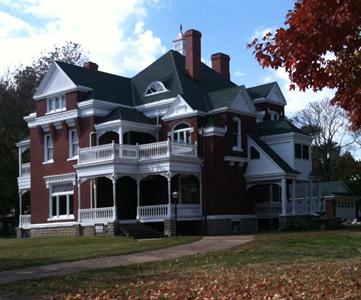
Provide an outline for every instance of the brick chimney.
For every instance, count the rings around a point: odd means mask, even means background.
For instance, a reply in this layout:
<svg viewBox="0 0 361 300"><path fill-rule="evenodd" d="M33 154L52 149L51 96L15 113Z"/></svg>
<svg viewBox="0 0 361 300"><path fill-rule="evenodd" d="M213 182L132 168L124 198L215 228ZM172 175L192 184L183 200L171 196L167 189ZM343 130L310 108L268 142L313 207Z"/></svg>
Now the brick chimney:
<svg viewBox="0 0 361 300"><path fill-rule="evenodd" d="M212 65L212 69L216 71L218 73L223 77L228 80L230 80L230 76L229 65L230 57L227 55L223 53L216 53L211 56Z"/></svg>
<svg viewBox="0 0 361 300"><path fill-rule="evenodd" d="M202 34L198 31L193 29L189 29L191 30L186 31L184 37L185 35L185 44L186 48L185 55L185 68L187 72L193 79L197 81L201 81L201 38Z"/></svg>
<svg viewBox="0 0 361 300"><path fill-rule="evenodd" d="M90 62L85 62L83 66L85 68L89 70L97 71L98 69L98 65L96 63L92 62L88 61Z"/></svg>

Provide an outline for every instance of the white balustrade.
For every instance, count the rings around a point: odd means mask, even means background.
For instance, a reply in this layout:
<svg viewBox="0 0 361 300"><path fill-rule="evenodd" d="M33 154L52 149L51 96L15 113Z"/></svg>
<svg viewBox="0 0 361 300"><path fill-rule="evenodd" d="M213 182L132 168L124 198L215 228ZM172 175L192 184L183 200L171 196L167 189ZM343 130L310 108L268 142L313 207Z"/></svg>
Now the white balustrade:
<svg viewBox="0 0 361 300"><path fill-rule="evenodd" d="M114 215L115 217L114 211L114 207L103 207L101 208L80 209L80 221L84 223L91 222L105 222L114 220Z"/></svg>
<svg viewBox="0 0 361 300"><path fill-rule="evenodd" d="M197 144L186 144L167 141L139 145L115 144L109 144L83 148L79 149L79 164L97 162L120 159L124 159L137 161L137 160L141 161L171 157L182 157L197 158Z"/></svg>
<svg viewBox="0 0 361 300"><path fill-rule="evenodd" d="M30 163L23 163L25 164L21 164L21 177L25 177L30 176Z"/></svg>
<svg viewBox="0 0 361 300"><path fill-rule="evenodd" d="M165 204L161 205L157 205L141 206L137 207L139 219L147 220L156 219L161 219L165 218L174 217L176 208L174 204L172 204L172 215L169 215L169 204ZM201 204L177 204L177 217L198 217L202 215L201 208Z"/></svg>
<svg viewBox="0 0 361 300"><path fill-rule="evenodd" d="M19 223L20 227L24 226L31 225L31 215L20 215L20 218Z"/></svg>
<svg viewBox="0 0 361 300"><path fill-rule="evenodd" d="M164 204L162 205L158 205L142 206L138 206L137 211L138 212L137 214L140 219L153 219L164 218L168 216L168 210L169 206L168 204Z"/></svg>
<svg viewBox="0 0 361 300"><path fill-rule="evenodd" d="M305 199L296 199L295 208L295 215L308 215L313 213L322 211L322 201L318 201L316 198L311 201L307 198ZM255 209L256 215L261 216L277 216L282 213L281 202L272 202L270 203L256 203ZM287 215L293 215L293 204L291 200L287 204Z"/></svg>

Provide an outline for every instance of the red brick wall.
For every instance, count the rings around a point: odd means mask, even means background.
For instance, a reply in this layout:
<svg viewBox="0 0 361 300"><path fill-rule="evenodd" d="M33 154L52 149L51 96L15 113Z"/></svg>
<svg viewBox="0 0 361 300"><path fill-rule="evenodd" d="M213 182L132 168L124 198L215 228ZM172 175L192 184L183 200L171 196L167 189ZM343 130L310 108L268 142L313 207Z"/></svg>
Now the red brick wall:
<svg viewBox="0 0 361 300"><path fill-rule="evenodd" d="M47 222L49 208L48 191L45 185L44 176L55 175L67 173L75 173L76 171L73 165L77 162L75 160L68 162L69 154L68 128L63 124L62 129L57 129L53 128L54 138L53 137L54 149L54 163L43 165L44 155L44 149L43 136L44 134L40 128L34 128L30 130L31 152L31 195L32 217L32 223L42 223ZM89 143L89 134L93 129L93 123L94 121L92 117L87 117L89 118L78 119L77 125L79 138L79 143L80 147L87 147ZM81 190L81 198L82 202L81 206L84 208L89 207L89 183L83 183ZM74 186L74 212L77 216L77 188Z"/></svg>

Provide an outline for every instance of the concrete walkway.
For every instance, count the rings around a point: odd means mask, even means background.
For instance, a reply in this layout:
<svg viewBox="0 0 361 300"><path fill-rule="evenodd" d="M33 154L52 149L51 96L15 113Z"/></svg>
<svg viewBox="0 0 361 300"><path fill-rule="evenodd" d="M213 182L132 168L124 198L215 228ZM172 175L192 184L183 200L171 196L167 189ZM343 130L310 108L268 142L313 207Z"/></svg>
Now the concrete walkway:
<svg viewBox="0 0 361 300"><path fill-rule="evenodd" d="M140 263L157 261L177 258L228 249L251 241L255 237L248 235L242 235L240 236L224 236L204 237L200 240L189 244L185 244L166 248L125 255L114 256L76 261L72 262L59 263L45 266L33 267L17 270L0 272L0 284L9 283L22 280L41 278L52 276L61 275L85 271L108 268Z"/></svg>

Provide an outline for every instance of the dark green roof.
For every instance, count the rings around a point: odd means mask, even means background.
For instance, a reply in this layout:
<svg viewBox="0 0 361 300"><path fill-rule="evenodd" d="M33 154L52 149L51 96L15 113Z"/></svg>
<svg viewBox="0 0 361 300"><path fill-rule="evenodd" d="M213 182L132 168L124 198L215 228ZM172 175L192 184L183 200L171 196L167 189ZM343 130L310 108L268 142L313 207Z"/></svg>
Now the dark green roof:
<svg viewBox="0 0 361 300"><path fill-rule="evenodd" d="M155 124L155 120L147 117L142 113L137 110L132 108L127 108L121 107L113 110L111 113L106 116L104 122L106 122L116 120L125 120L134 122L141 123Z"/></svg>
<svg viewBox="0 0 361 300"><path fill-rule="evenodd" d="M267 154L281 169L287 173L300 174L289 166L279 155L275 152L265 143L258 137L254 135L251 135L250 138Z"/></svg>
<svg viewBox="0 0 361 300"><path fill-rule="evenodd" d="M208 109L210 110L223 107L228 107L230 106L242 87L240 86L235 86L229 88L211 92L207 95L206 102Z"/></svg>
<svg viewBox="0 0 361 300"><path fill-rule="evenodd" d="M271 90L277 83L278 82L272 82L270 83L269 83L253 87L247 89L248 92L250 96L253 100L259 98L264 98L268 95Z"/></svg>
<svg viewBox="0 0 361 300"><path fill-rule="evenodd" d="M57 63L67 75L75 84L92 88L94 90L88 95L88 99L95 99L109 101L122 104L131 106L133 105L131 84L131 80L128 78L112 74L99 71L91 70L82 67L69 64L57 61Z"/></svg>
<svg viewBox="0 0 361 300"><path fill-rule="evenodd" d="M286 119L280 119L278 120L266 121L257 123L257 133L259 136L263 136L280 134L294 132L294 133L298 133L306 135L303 131L295 126L289 121Z"/></svg>
<svg viewBox="0 0 361 300"><path fill-rule="evenodd" d="M209 110L206 103L205 103L208 93L219 90L226 89L232 87L237 87L234 83L224 78L214 70L203 63L201 65L202 78L200 82L195 81L186 73L185 66L185 57L178 52L171 50L165 54L149 66L136 75L132 80L134 91L135 104L139 105L177 96L179 93L183 97L192 108L196 110L205 111ZM157 80L161 81L169 91L149 96L144 96L145 90L150 83Z"/></svg>

